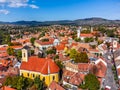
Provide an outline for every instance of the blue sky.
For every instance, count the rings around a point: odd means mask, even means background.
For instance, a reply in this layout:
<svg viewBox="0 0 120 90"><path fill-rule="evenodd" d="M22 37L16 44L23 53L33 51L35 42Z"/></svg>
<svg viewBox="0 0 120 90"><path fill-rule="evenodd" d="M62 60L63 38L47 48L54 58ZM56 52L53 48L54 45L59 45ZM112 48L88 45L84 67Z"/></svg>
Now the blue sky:
<svg viewBox="0 0 120 90"><path fill-rule="evenodd" d="M32 21L32 20L41 21L60 20L71 20L87 18L94 17L100 17L108 19L120 19L120 0L0 0L0 21L17 21L21 20Z"/></svg>

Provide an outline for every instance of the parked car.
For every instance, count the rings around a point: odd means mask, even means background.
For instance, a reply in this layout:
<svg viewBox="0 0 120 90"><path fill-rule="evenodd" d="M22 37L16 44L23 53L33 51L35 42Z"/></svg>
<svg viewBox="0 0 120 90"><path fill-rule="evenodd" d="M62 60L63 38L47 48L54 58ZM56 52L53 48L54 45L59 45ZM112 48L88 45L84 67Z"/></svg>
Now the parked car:
<svg viewBox="0 0 120 90"><path fill-rule="evenodd" d="M105 86L105 90L111 90L111 87L109 86Z"/></svg>

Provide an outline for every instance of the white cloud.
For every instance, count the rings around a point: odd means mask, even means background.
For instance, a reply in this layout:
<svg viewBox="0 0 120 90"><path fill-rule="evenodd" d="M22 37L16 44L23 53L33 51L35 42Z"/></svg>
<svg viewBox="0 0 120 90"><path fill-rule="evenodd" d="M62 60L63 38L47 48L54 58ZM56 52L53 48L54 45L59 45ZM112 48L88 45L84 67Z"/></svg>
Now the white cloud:
<svg viewBox="0 0 120 90"><path fill-rule="evenodd" d="M7 6L15 8L21 7L24 7L29 6L27 4L23 3L12 3Z"/></svg>
<svg viewBox="0 0 120 90"><path fill-rule="evenodd" d="M9 7L14 8L24 7L28 7L35 8L35 9L39 8L39 7L33 4L29 4L29 2L28 4L29 0L0 0L0 5Z"/></svg>
<svg viewBox="0 0 120 90"><path fill-rule="evenodd" d="M0 3L4 3L8 1L5 0L0 0Z"/></svg>
<svg viewBox="0 0 120 90"><path fill-rule="evenodd" d="M39 7L35 5L31 4L31 5L28 6L35 9L36 9L40 8Z"/></svg>
<svg viewBox="0 0 120 90"><path fill-rule="evenodd" d="M10 13L8 10L2 9L0 10L0 14L5 14L6 15Z"/></svg>

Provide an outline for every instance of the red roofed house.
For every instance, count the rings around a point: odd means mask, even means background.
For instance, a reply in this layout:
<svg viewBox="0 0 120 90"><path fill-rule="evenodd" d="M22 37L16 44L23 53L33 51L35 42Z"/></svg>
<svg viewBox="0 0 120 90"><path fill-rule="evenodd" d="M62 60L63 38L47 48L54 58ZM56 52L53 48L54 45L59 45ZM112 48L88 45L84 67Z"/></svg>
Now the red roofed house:
<svg viewBox="0 0 120 90"><path fill-rule="evenodd" d="M41 50L45 49L49 47L59 45L59 43L60 43L58 39L50 38L45 38L43 39L34 41L36 42L33 44Z"/></svg>
<svg viewBox="0 0 120 90"><path fill-rule="evenodd" d="M59 68L52 59L44 58L39 58L36 56L30 56L29 58L30 53L29 55L29 48L28 48L25 46L22 50L22 63L20 69L20 75L24 75L22 76L27 77L33 79L37 76L39 76L41 80L44 80L46 85L49 86L50 84L53 80L57 82L59 81Z"/></svg>
<svg viewBox="0 0 120 90"><path fill-rule="evenodd" d="M60 86L57 82L53 81L52 82L49 87L49 90L66 90L64 88Z"/></svg>
<svg viewBox="0 0 120 90"><path fill-rule="evenodd" d="M16 89L9 87L5 86L0 89L1 90L16 90Z"/></svg>

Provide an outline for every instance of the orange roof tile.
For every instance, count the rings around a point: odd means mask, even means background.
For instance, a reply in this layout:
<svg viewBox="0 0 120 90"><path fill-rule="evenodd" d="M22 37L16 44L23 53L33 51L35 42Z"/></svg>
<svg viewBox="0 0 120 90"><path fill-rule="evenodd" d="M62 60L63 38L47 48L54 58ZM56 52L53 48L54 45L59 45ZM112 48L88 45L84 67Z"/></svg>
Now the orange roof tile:
<svg viewBox="0 0 120 90"><path fill-rule="evenodd" d="M91 34L80 34L81 37L93 37L93 35Z"/></svg>
<svg viewBox="0 0 120 90"><path fill-rule="evenodd" d="M58 45L55 47L58 51L63 50L64 50L65 46L65 44L62 44Z"/></svg>
<svg viewBox="0 0 120 90"><path fill-rule="evenodd" d="M22 49L24 47L22 46L10 46L10 48L17 49Z"/></svg>
<svg viewBox="0 0 120 90"><path fill-rule="evenodd" d="M36 56L33 56L29 57L29 58L28 62L22 62L20 69L23 70L28 70L42 73L43 74L48 74L51 73L49 74L54 73L58 73L59 72L59 68L52 59L40 58L39 58Z"/></svg>
<svg viewBox="0 0 120 90"><path fill-rule="evenodd" d="M16 90L16 89L6 86L2 87L2 90Z"/></svg>
<svg viewBox="0 0 120 90"><path fill-rule="evenodd" d="M106 71L107 71L107 67L105 65L101 60L100 62L98 62L96 66L97 66L98 73L97 71L96 76L101 77L105 77Z"/></svg>
<svg viewBox="0 0 120 90"><path fill-rule="evenodd" d="M49 87L50 89L51 90L66 90L64 88L60 86L57 82L53 81L52 82Z"/></svg>
<svg viewBox="0 0 120 90"><path fill-rule="evenodd" d="M89 71L90 67L90 64L88 63L79 63L78 66L79 71L83 72L88 71Z"/></svg>
<svg viewBox="0 0 120 90"><path fill-rule="evenodd" d="M44 41L44 42L40 40L36 40L35 42L41 45L48 45L53 44L54 40L55 39L49 39L49 41Z"/></svg>
<svg viewBox="0 0 120 90"><path fill-rule="evenodd" d="M0 47L0 51L6 51L7 49L7 47Z"/></svg>

